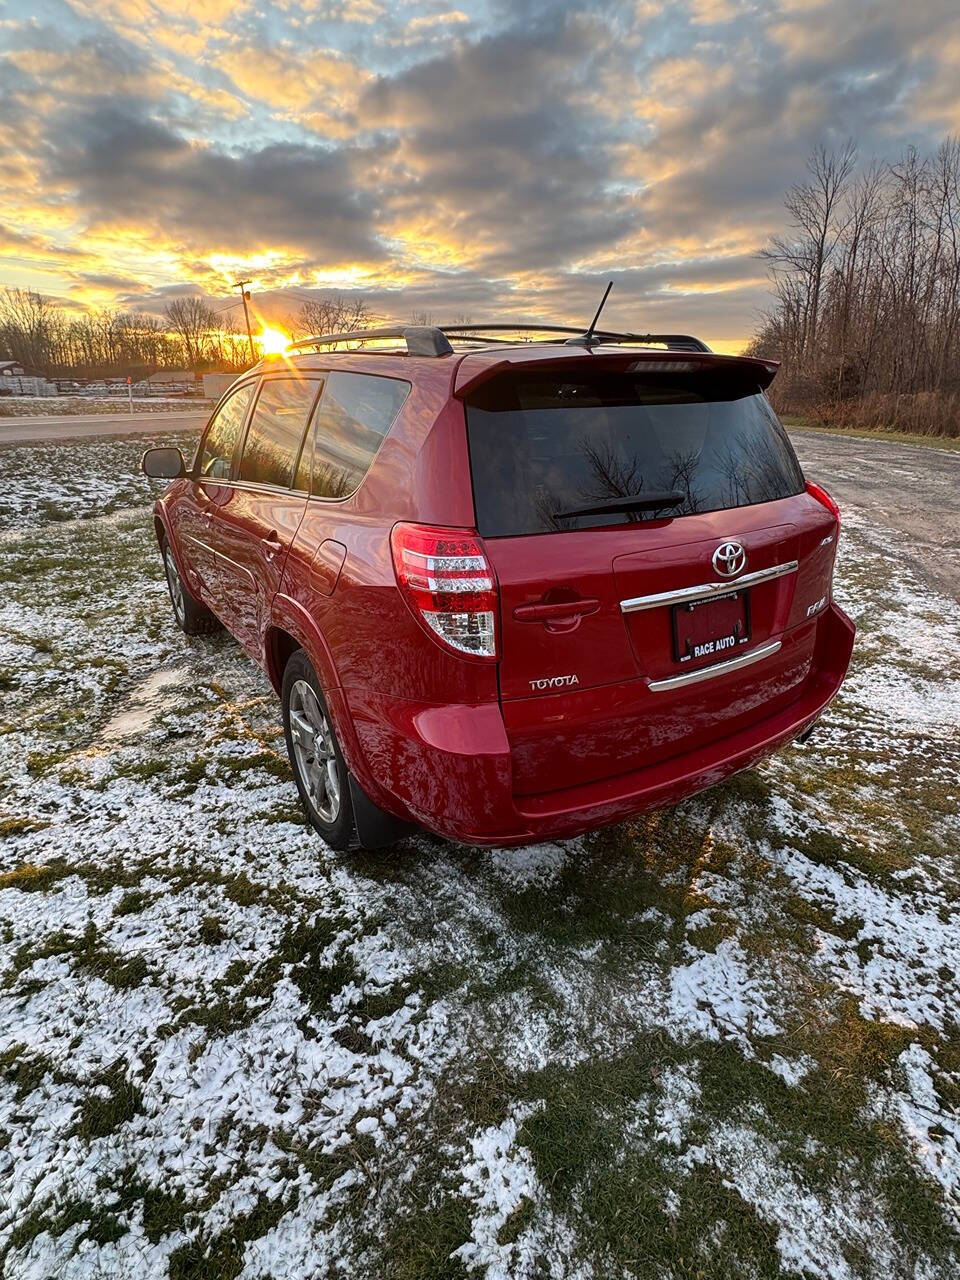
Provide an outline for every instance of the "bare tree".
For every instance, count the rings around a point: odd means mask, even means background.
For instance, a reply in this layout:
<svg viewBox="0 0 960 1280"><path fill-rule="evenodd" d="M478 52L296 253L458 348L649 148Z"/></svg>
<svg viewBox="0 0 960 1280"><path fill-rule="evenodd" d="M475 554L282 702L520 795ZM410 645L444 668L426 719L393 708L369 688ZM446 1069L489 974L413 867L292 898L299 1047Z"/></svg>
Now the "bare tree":
<svg viewBox="0 0 960 1280"><path fill-rule="evenodd" d="M0 296L0 343L11 358L46 373L53 372L56 348L61 339L62 327L62 313L38 292L6 288Z"/></svg>
<svg viewBox="0 0 960 1280"><path fill-rule="evenodd" d="M98 378L109 376L144 377L159 369L216 367L226 370L241 370L250 363L246 333L238 331L235 322L213 312L201 298L181 298L170 304L164 317L120 310L68 311L62 304L32 292L13 289L0 292L0 355L8 356L51 377Z"/></svg>
<svg viewBox="0 0 960 1280"><path fill-rule="evenodd" d="M776 271L784 272L796 282L798 275L805 286L802 293L800 350L802 355L816 360L818 329L825 272L845 226L845 210L843 198L856 161L856 146L850 141L838 152L829 152L821 146L817 148L808 160L808 179L789 188L784 203L790 219L791 236L773 238L763 255Z"/></svg>
<svg viewBox="0 0 960 1280"><path fill-rule="evenodd" d="M781 408L813 414L829 421L902 428L942 434L960 434L960 139L952 137L929 156L910 148L896 161L855 174L855 151L850 143L836 156L819 149L809 162L810 180L790 188L785 199L791 234L774 238L763 254L770 269L773 297L751 349L781 359L783 368L771 390Z"/></svg>
<svg viewBox="0 0 960 1280"><path fill-rule="evenodd" d="M209 344L209 335L217 326L217 316L213 309L199 296L188 296L175 299L166 306L165 314L170 326L183 340L187 366L195 370L204 360Z"/></svg>
<svg viewBox="0 0 960 1280"><path fill-rule="evenodd" d="M320 298L303 303L293 323L294 336L305 337L334 332L353 331L368 327L372 318L366 305L362 298L346 299L341 294L327 298Z"/></svg>

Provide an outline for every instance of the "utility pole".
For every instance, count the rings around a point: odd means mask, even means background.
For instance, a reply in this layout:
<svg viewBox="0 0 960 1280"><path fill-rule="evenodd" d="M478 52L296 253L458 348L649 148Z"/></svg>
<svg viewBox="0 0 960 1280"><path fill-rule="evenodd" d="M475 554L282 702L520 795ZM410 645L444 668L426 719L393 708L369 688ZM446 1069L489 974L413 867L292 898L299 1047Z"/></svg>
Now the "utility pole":
<svg viewBox="0 0 960 1280"><path fill-rule="evenodd" d="M249 292L245 287L253 282L249 280L240 280L235 283L235 287L240 288L247 331L251 362L256 364L256 359L254 345L251 331L249 315L247 304L250 296Z"/></svg>

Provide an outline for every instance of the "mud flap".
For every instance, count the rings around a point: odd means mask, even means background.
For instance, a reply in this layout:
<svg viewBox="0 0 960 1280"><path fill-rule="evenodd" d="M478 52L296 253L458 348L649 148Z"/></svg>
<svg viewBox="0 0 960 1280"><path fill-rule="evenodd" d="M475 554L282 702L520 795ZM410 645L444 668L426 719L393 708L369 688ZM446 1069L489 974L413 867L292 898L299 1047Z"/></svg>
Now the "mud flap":
<svg viewBox="0 0 960 1280"><path fill-rule="evenodd" d="M388 814L371 801L354 777L352 771L348 771L348 781L354 815L357 838L362 848L372 850L384 848L412 834L416 829L415 825Z"/></svg>
<svg viewBox="0 0 960 1280"><path fill-rule="evenodd" d="M808 724L794 740L797 745L803 745L809 740L816 729L819 722L819 716Z"/></svg>

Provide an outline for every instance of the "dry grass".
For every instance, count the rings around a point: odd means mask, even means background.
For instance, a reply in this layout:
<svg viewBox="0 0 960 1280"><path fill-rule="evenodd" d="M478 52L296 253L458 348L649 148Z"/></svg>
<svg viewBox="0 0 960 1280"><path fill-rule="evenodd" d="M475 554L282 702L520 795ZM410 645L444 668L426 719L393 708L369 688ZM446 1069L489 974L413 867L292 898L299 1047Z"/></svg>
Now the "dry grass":
<svg viewBox="0 0 960 1280"><path fill-rule="evenodd" d="M777 410L785 415L795 415L817 425L841 429L865 430L950 440L960 439L960 393L928 391L909 394L877 393L843 399L815 398L800 398L789 393L788 388L785 394L771 394Z"/></svg>

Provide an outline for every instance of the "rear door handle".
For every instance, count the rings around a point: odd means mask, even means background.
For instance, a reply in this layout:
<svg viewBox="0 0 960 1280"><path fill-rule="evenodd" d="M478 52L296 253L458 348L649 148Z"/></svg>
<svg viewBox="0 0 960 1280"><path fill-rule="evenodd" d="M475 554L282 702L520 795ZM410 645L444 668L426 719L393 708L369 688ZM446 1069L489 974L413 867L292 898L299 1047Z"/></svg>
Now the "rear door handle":
<svg viewBox="0 0 960 1280"><path fill-rule="evenodd" d="M513 609L513 618L519 622L544 623L558 623L571 622L593 614L599 610L600 602L597 598L585 598L571 601L542 602L520 605Z"/></svg>
<svg viewBox="0 0 960 1280"><path fill-rule="evenodd" d="M263 539L263 548L268 558L271 558L281 550L282 544L276 531L272 530Z"/></svg>

